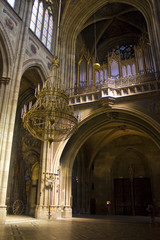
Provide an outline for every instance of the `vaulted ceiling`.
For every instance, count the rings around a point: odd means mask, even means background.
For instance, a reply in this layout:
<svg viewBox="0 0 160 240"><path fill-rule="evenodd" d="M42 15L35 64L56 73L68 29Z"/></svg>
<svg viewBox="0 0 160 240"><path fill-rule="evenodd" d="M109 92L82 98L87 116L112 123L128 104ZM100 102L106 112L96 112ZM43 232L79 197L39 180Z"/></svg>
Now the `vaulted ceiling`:
<svg viewBox="0 0 160 240"><path fill-rule="evenodd" d="M143 32L147 29L145 20L142 14L134 7L130 5L119 3L109 3L107 4L92 15L85 23L81 32L81 36L88 50L90 51L91 55L94 55L95 45L96 44L97 54L100 62L104 62L103 61L107 52L113 48L125 44L137 44L139 38Z"/></svg>

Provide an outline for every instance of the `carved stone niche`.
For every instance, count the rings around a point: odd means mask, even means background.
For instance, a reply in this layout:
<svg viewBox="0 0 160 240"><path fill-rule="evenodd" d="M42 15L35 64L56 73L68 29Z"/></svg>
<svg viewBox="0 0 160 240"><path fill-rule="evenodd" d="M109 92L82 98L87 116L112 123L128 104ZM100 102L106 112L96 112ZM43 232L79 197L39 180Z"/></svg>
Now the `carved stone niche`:
<svg viewBox="0 0 160 240"><path fill-rule="evenodd" d="M111 108L115 103L115 98L111 97L104 97L106 98L102 98L100 102L101 106L107 108Z"/></svg>

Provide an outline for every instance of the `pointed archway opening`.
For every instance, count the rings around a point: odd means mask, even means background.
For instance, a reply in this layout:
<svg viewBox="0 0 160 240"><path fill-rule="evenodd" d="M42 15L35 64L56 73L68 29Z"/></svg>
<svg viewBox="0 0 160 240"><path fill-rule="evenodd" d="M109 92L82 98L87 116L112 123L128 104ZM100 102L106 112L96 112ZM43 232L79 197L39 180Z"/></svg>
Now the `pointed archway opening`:
<svg viewBox="0 0 160 240"><path fill-rule="evenodd" d="M115 196L114 179L117 178L114 169L116 169L116 161L125 154L125 159L129 159L130 159L133 154L132 161L137 166L135 178L139 179L146 178L150 178L151 190L151 196L154 203L157 214L159 214L159 205L157 200L160 196L160 192L158 187L159 171L157 166L159 166L159 160L160 148L158 132L152 121L152 125L149 119L140 117L140 115L123 110L112 110L96 115L92 118L87 119L81 125L78 130L67 143L61 157L61 201L64 208L75 214L96 214L100 215L115 214ZM136 215L145 215L144 208L139 210L137 204ZM124 177L121 170L119 178ZM132 165L129 161L127 168L129 173L128 166ZM122 161L122 166L126 164L126 160L124 162ZM128 151L128 149L133 149L132 151Z"/></svg>
<svg viewBox="0 0 160 240"><path fill-rule="evenodd" d="M116 133L113 129L109 131L111 135L107 139L106 132L104 132L92 135L84 144L79 151L74 162L72 173L72 207L73 215L78 214L105 215L139 215L143 216L147 215L146 209L148 204L153 201L153 198L156 194L154 185L156 184L153 180L155 173L151 171L152 167L155 168L158 150L154 143L148 138L129 129L125 134L117 129ZM152 158L147 157L153 154Z"/></svg>
<svg viewBox="0 0 160 240"><path fill-rule="evenodd" d="M21 110L25 103L29 106L30 102L34 103L36 99L34 95L35 89L39 83L43 81L43 75L41 70L38 66L34 66L28 68L23 74L21 80L17 109L16 116L12 149L10 172L9 177L9 181L7 195L7 200L8 214L13 214L13 205L16 200L19 200L23 202L24 208L23 212L20 214L23 214L31 216L35 216L35 210L37 202L37 197L39 174L40 157L41 147L41 142L38 140L32 137L26 129L24 129L21 118Z"/></svg>

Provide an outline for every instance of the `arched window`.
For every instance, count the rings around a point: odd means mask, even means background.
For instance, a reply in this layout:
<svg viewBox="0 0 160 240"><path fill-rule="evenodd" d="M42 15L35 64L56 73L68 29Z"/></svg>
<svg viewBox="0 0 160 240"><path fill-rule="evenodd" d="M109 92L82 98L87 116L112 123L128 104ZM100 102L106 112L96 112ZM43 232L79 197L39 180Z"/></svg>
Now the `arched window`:
<svg viewBox="0 0 160 240"><path fill-rule="evenodd" d="M31 20L30 24L30 28L43 43L50 51L51 49L51 44L53 28L53 15L52 10L50 4L53 4L51 0L50 3L47 0L45 5L42 1L36 0L34 0L34 2L32 10Z"/></svg>
<svg viewBox="0 0 160 240"><path fill-rule="evenodd" d="M7 0L7 2L12 6L10 7L14 8L15 2L15 0Z"/></svg>

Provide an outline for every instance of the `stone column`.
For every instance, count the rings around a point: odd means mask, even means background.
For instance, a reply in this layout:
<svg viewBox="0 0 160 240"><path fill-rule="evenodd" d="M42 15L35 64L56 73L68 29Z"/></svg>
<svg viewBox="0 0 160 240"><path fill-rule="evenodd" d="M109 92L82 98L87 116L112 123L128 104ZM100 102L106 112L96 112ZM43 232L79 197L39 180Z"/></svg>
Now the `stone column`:
<svg viewBox="0 0 160 240"><path fill-rule="evenodd" d="M13 74L10 81L7 85L3 86L1 94L4 96L1 108L0 133L1 131L0 142L1 142L0 147L0 161L1 165L0 172L0 223L5 223L6 215L6 199L8 179L10 163L10 159L11 153L12 143L14 128L16 112L18 99L19 89L22 71L23 65L24 53L25 55L26 38L29 25L32 6L32 1L28 0L25 6L24 17L20 34L20 38L17 51L16 56L13 63Z"/></svg>
<svg viewBox="0 0 160 240"><path fill-rule="evenodd" d="M54 172L54 165L55 159L53 150L54 148L54 143L50 144L46 142L43 143L40 165L40 171L38 193L38 202L36 208L35 217L41 219L46 219L57 218L57 210L59 203L59 199L58 201L59 195L59 189L57 192L59 181L59 172Z"/></svg>
<svg viewBox="0 0 160 240"><path fill-rule="evenodd" d="M153 0L153 8L155 15L156 22L157 28L157 30L160 36L160 13L159 15L160 11L160 2L156 0Z"/></svg>
<svg viewBox="0 0 160 240"><path fill-rule="evenodd" d="M46 178L50 176L46 174L51 171L50 168L50 158L51 158L49 149L51 146L46 142L43 143L43 144L40 163L40 168L39 172L40 174L39 179L38 196L38 203L36 207L35 217L38 218L42 218L47 219L49 210L48 208L49 198L49 192L50 188L46 181L48 180Z"/></svg>
<svg viewBox="0 0 160 240"><path fill-rule="evenodd" d="M62 217L65 218L71 218L72 216L71 200L71 184L72 186L71 179L72 179L71 177L71 173L69 170L65 179L66 182L65 187L64 193L65 191L65 200L64 211Z"/></svg>
<svg viewBox="0 0 160 240"><path fill-rule="evenodd" d="M160 18L159 13L160 9L160 5L159 1L155 0L153 0L153 12L152 21L150 25L150 27L148 27L148 32L150 37L151 47L153 59L154 68L156 72L160 71Z"/></svg>
<svg viewBox="0 0 160 240"><path fill-rule="evenodd" d="M71 179L72 179L71 175L72 173L68 167L68 166L62 164L61 169L61 193L60 191L61 197L61 202L62 214L62 218L71 218L72 216L71 199Z"/></svg>

